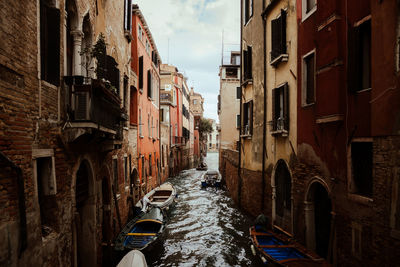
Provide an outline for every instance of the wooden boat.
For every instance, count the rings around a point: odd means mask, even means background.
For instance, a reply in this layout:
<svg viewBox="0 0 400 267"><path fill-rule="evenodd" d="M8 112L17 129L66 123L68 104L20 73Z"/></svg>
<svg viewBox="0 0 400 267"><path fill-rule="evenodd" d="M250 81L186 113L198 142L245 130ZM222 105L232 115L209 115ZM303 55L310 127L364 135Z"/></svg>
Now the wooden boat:
<svg viewBox="0 0 400 267"><path fill-rule="evenodd" d="M253 254L258 254L263 262L266 264L275 264L278 266L298 267L303 266L312 267L331 266L331 265L314 253L308 250L298 243L282 234L262 230L262 227L256 226L250 227L250 235L252 243L252 248Z"/></svg>
<svg viewBox="0 0 400 267"><path fill-rule="evenodd" d="M218 171L214 170L209 170L202 175L201 182L201 186L204 187L212 186L213 187L221 187L221 185L222 177Z"/></svg>
<svg viewBox="0 0 400 267"><path fill-rule="evenodd" d="M145 197L140 201L136 204L136 206L142 209L143 205L144 199L147 199L148 203L145 204L149 204L154 207L158 207L162 209L167 209L173 204L176 197L176 191L174 187L171 183L167 182L155 188L145 195Z"/></svg>
<svg viewBox="0 0 400 267"><path fill-rule="evenodd" d="M160 208L156 207L152 207L147 213L141 213L126 225L118 236L115 243L115 250L119 250L119 251L136 249L137 250L142 250L146 248L156 241L163 231L165 226L165 217L163 212Z"/></svg>
<svg viewBox="0 0 400 267"><path fill-rule="evenodd" d="M197 167L196 170L204 171L208 169L208 167L206 163L204 162L200 163Z"/></svg>
<svg viewBox="0 0 400 267"><path fill-rule="evenodd" d="M143 253L137 250L132 250L126 254L118 264L117 267L147 267L147 263L145 257Z"/></svg>

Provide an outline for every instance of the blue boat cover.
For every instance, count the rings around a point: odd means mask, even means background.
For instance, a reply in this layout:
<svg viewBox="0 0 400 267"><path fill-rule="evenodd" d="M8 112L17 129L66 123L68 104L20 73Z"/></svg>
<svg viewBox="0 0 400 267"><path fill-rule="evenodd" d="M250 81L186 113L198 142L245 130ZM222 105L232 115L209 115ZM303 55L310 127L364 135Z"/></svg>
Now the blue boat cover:
<svg viewBox="0 0 400 267"><path fill-rule="evenodd" d="M264 251L273 258L277 261L285 260L288 259L305 258L305 255L304 255L296 249L294 248L263 248Z"/></svg>

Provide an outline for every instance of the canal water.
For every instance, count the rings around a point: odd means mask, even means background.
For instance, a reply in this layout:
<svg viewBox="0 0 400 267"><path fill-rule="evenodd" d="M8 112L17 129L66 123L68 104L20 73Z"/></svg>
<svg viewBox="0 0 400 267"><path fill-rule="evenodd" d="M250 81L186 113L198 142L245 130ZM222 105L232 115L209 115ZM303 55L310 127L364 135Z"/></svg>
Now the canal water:
<svg viewBox="0 0 400 267"><path fill-rule="evenodd" d="M200 177L203 172L193 169L184 171L178 176L168 180L175 185L178 193L177 203L171 212L161 244L145 255L149 266L260 266L260 260L252 255L249 244L249 234L248 230L253 220L238 209L225 190L212 188L201 189L200 182ZM210 169L218 169L218 153L209 153L205 159Z"/></svg>

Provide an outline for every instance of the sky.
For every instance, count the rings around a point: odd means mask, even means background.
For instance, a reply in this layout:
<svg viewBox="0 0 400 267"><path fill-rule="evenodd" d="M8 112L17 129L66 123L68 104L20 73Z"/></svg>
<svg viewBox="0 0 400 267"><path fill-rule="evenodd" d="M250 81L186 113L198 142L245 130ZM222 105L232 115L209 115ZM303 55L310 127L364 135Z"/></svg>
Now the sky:
<svg viewBox="0 0 400 267"><path fill-rule="evenodd" d="M204 107L204 117L211 118L218 121L217 106L217 97L219 93L219 78L218 74L223 50L225 58L231 50L238 50L240 46L240 0L135 0L134 3L139 5L156 43L162 62L174 65L188 78L188 85L205 98ZM222 35L224 40L224 49L222 49Z"/></svg>

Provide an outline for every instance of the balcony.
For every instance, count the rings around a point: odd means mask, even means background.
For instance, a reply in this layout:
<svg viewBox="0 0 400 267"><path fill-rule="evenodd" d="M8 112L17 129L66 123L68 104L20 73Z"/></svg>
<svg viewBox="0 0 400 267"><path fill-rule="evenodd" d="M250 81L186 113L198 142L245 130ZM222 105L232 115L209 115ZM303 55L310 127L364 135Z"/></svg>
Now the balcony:
<svg viewBox="0 0 400 267"><path fill-rule="evenodd" d="M160 103L163 104L168 104L172 105L173 103L172 95L171 92L161 90L160 93Z"/></svg>
<svg viewBox="0 0 400 267"><path fill-rule="evenodd" d="M68 103L67 114L68 121L65 125L66 134L68 142L73 142L79 137L85 134L93 134L107 140L122 140L122 134L123 121L127 121L128 116L125 110L121 109L121 101L115 89L108 87L106 83L98 80L91 80L82 84L74 83L68 86L68 90L67 103Z"/></svg>

